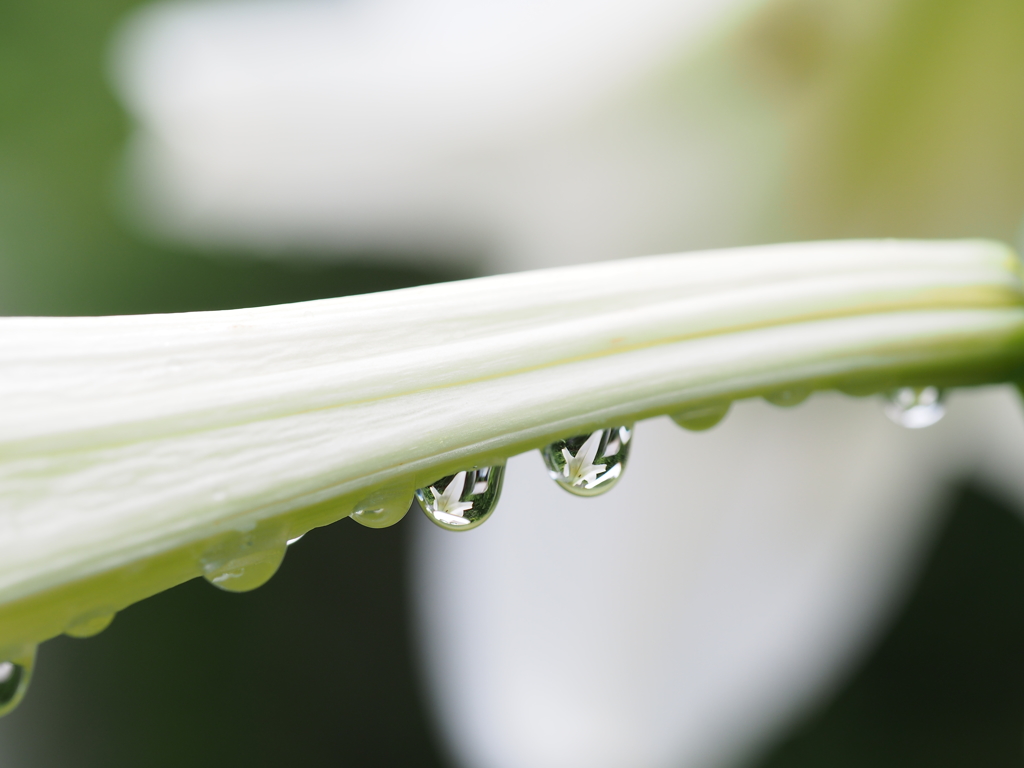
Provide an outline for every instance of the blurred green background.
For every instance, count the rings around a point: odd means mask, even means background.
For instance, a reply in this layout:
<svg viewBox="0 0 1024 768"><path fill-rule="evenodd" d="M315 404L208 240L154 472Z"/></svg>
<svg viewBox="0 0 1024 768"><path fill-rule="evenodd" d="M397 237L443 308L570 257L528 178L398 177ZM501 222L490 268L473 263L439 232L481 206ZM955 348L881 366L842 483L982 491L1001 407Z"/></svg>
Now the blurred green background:
<svg viewBox="0 0 1024 768"><path fill-rule="evenodd" d="M406 611L403 526L377 532L346 521L306 536L271 583L252 594L227 595L199 579L128 609L94 642L61 637L40 648L37 673L25 705L0 723L0 766L24 766L441 765L415 678ZM394 266L385 254L343 254L343 259L284 263L170 247L139 236L117 212L118 166L130 125L107 85L106 60L111 33L133 3L122 0L15 2L0 1L0 303L4 315L77 315L208 310L282 303L389 289L472 276L463 270Z"/></svg>
<svg viewBox="0 0 1024 768"><path fill-rule="evenodd" d="M378 532L347 521L313 532L291 550L279 575L252 594L228 595L196 580L125 610L105 633L90 640L59 638L42 646L34 686L20 709L0 722L0 763L11 768L42 766L428 766L445 764L418 683L408 612L404 525ZM806 149L780 196L792 214L777 227L779 237L880 235L1012 237L1024 206L1024 3L1008 0L906 0L886 36L836 68L823 65L831 53L804 45L805 3L779 2L751 31L739 60L753 62L766 99L801 101L791 112ZM471 276L465 269L407 266L383 253L348 253L335 260L277 261L183 249L144 238L116 212L120 155L130 126L106 84L105 67L110 34L133 2L0 1L0 314L106 314L232 308L351 294ZM1016 513L966 487L950 501L946 522L915 588L898 618L826 705L782 737L756 765L765 768L816 766L1015 766L1024 764L1024 530ZM818 65L846 85L823 84Z"/></svg>
<svg viewBox="0 0 1024 768"><path fill-rule="evenodd" d="M116 211L120 158L129 132L129 120L113 97L106 75L111 34L134 2L45 0L30 3L0 1L0 203L0 314L67 315L170 312L263 305L382 290L469 276L451 269L394 267L383 253L349 253L341 267L336 260L303 261L286 268L279 262L169 247L141 238Z"/></svg>

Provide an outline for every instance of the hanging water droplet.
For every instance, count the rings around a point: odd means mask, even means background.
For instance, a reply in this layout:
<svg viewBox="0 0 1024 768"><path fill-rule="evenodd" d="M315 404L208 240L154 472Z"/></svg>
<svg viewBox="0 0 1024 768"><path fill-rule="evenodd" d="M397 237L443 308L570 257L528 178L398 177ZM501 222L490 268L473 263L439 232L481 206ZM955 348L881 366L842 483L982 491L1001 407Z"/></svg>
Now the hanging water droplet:
<svg viewBox="0 0 1024 768"><path fill-rule="evenodd" d="M203 576L207 581L221 589L232 592L244 592L253 590L267 582L276 572L283 561L287 547L286 539L275 530L259 529L234 537L216 547L202 557Z"/></svg>
<svg viewBox="0 0 1024 768"><path fill-rule="evenodd" d="M355 505L354 509L350 516L354 520L362 525L373 528L382 528L391 526L403 519L412 506L414 493L410 485L401 484L394 486L387 486L372 493Z"/></svg>
<svg viewBox="0 0 1024 768"><path fill-rule="evenodd" d="M65 629L65 634L72 637L79 638L86 638L94 636L98 634L107 628L115 618L115 614L111 612L107 613L94 614L89 617L79 618L71 624Z"/></svg>
<svg viewBox="0 0 1024 768"><path fill-rule="evenodd" d="M691 408L670 415L679 426L692 431L702 431L710 429L722 421L730 409L731 403L714 403Z"/></svg>
<svg viewBox="0 0 1024 768"><path fill-rule="evenodd" d="M781 407L793 407L805 401L811 395L811 389L806 387L801 387L795 386L769 393L763 396L766 401L774 405Z"/></svg>
<svg viewBox="0 0 1024 768"><path fill-rule="evenodd" d="M4 716L16 708L24 696L31 678L37 650L33 647L30 651L4 661L0 662L0 716Z"/></svg>
<svg viewBox="0 0 1024 768"><path fill-rule="evenodd" d="M873 396L885 391L889 389L889 385L883 380L873 379L862 379L860 380L848 381L839 383L836 387L839 391L849 396L859 398Z"/></svg>
<svg viewBox="0 0 1024 768"><path fill-rule="evenodd" d="M231 592L244 592L253 590L265 584L277 571L284 559L285 546L278 549L264 550L247 557L236 558L220 565L204 566L204 578L218 588Z"/></svg>
<svg viewBox="0 0 1024 768"><path fill-rule="evenodd" d="M885 407L885 413L893 422L907 428L915 429L928 427L938 422L945 415L944 392L936 386L919 387L901 387L888 393L888 402Z"/></svg>
<svg viewBox="0 0 1024 768"><path fill-rule="evenodd" d="M463 471L440 479L429 486L416 490L415 497L421 507L431 521L445 529L459 531L472 529L482 524L492 513L500 497L504 470L504 464Z"/></svg>
<svg viewBox="0 0 1024 768"><path fill-rule="evenodd" d="M542 449L541 454L551 478L567 491L580 496L595 496L608 491L618 480L625 468L631 444L631 428L622 426L573 437L553 442Z"/></svg>

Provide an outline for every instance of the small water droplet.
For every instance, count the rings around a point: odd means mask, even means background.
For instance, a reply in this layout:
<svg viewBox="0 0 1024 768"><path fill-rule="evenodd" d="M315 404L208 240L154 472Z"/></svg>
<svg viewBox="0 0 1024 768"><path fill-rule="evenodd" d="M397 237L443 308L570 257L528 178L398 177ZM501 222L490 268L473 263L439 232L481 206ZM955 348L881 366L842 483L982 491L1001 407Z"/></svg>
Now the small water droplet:
<svg viewBox="0 0 1024 768"><path fill-rule="evenodd" d="M287 540L286 543L287 546L291 546L299 541L303 538L305 534L301 534L293 538Z"/></svg>
<svg viewBox="0 0 1024 768"><path fill-rule="evenodd" d="M6 715L17 707L24 696L30 682L35 661L36 651L34 647L30 651L4 661L0 662L0 716Z"/></svg>
<svg viewBox="0 0 1024 768"><path fill-rule="evenodd" d="M671 418L680 426L691 431L702 431L707 430L715 426L724 419L731 407L731 403L711 403L671 414Z"/></svg>
<svg viewBox="0 0 1024 768"><path fill-rule="evenodd" d="M781 407L792 407L798 405L803 402L810 396L811 392L810 388L802 387L791 387L766 394L763 396L766 401L774 405Z"/></svg>
<svg viewBox="0 0 1024 768"><path fill-rule="evenodd" d="M859 398L873 396L885 391L889 388L886 383L876 380L859 380L861 381L843 382L838 384L836 388L841 392L849 396Z"/></svg>
<svg viewBox="0 0 1024 768"><path fill-rule="evenodd" d="M944 392L934 385L920 388L903 387L890 391L887 396L888 402L885 407L885 413L893 422L906 428L915 429L929 427L941 420L945 414Z"/></svg>
<svg viewBox="0 0 1024 768"><path fill-rule="evenodd" d="M594 496L606 492L616 484L625 468L631 444L631 429L623 426L593 432L553 442L542 449L541 454L551 478L567 491L580 496Z"/></svg>
<svg viewBox="0 0 1024 768"><path fill-rule="evenodd" d="M489 518L499 500L504 472L504 464L467 470L442 478L426 487L416 490L415 498L430 520L446 530L462 531L477 527Z"/></svg>
<svg viewBox="0 0 1024 768"><path fill-rule="evenodd" d="M111 624L115 617L114 612L96 615L96 613L89 617L84 617L77 620L70 625L65 630L66 635L77 638L86 638L94 636L98 634L107 628Z"/></svg>
<svg viewBox="0 0 1024 768"><path fill-rule="evenodd" d="M350 517L362 525L372 528L382 528L391 526L403 519L412 506L414 494L411 486L402 484L395 486L388 486L373 492L356 504Z"/></svg>
<svg viewBox="0 0 1024 768"><path fill-rule="evenodd" d="M232 592L244 592L253 590L266 583L276 572L283 561L287 547L285 537L257 530L228 540L204 555L202 559L203 576L207 581L221 589Z"/></svg>

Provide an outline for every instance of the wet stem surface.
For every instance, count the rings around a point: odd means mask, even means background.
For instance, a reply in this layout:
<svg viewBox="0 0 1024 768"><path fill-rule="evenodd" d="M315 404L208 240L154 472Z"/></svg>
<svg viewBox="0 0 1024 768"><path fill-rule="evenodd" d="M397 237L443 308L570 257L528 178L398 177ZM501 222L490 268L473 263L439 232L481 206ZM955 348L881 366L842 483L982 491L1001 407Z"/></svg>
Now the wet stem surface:
<svg viewBox="0 0 1024 768"><path fill-rule="evenodd" d="M278 574L264 587L247 594L227 594L198 579L126 609L103 634L88 640L61 638L41 646L36 680L22 707L0 722L0 754L14 747L14 766L180 767L267 766L438 766L443 764L421 698L408 619L404 548L410 525L374 531L345 521L313 531L290 550Z"/></svg>

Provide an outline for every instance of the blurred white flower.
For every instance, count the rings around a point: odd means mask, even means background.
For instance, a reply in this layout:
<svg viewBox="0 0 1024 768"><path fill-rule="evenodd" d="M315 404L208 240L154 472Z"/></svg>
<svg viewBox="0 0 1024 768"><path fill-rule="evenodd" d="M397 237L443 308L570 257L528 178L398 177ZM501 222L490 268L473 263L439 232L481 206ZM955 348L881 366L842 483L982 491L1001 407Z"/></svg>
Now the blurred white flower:
<svg viewBox="0 0 1024 768"><path fill-rule="evenodd" d="M739 101L731 84L719 77L711 84L684 82L685 91L698 91L700 107L661 102L679 64L694 57L708 37L763 0L561 0L557 2L366 0L296 2L166 3L149 6L129 19L114 51L114 82L138 125L130 148L131 203L157 231L176 240L221 243L269 254L333 254L340 248L370 249L447 259L482 257L494 272L686 249L743 244L752 240L744 211L768 193L762 173L777 164L779 132L765 112Z"/></svg>
<svg viewBox="0 0 1024 768"><path fill-rule="evenodd" d="M892 3L775 3L792 11L793 58L779 66L815 84L820 101L781 88L776 102L741 85L726 33L763 1L539 3L379 2L158 5L131 19L117 47L115 80L138 125L128 161L150 226L168 236L273 251L323 253L359 247L486 256L488 270L500 271L773 239L794 217L816 234L834 223L813 190L795 212L784 208L795 165L838 176L807 129L830 125L847 138L848 114L832 108L839 88L858 89L844 57L850 40L868 40L899 9ZM897 602L931 533L944 487L969 476L1020 504L1024 491L1014 457L1024 454L1024 431L1014 390L951 395L947 420L918 435L885 421L880 403L826 396L789 411L746 402L710 434L684 434L665 421L639 424L629 472L608 496L577 500L558 490L528 455L509 461L506 493L496 516L477 533L458 538L422 524L417 541L418 607L436 712L459 760L475 768L650 768L718 765L741 759L834 686ZM891 209L884 194L840 201L854 221L872 206ZM753 57L759 75L771 81L778 59ZM959 149L958 122L936 120ZM826 57L835 66L817 78L813 57ZM460 591L431 589L438 582L461 584ZM949 215L932 216L945 233Z"/></svg>

